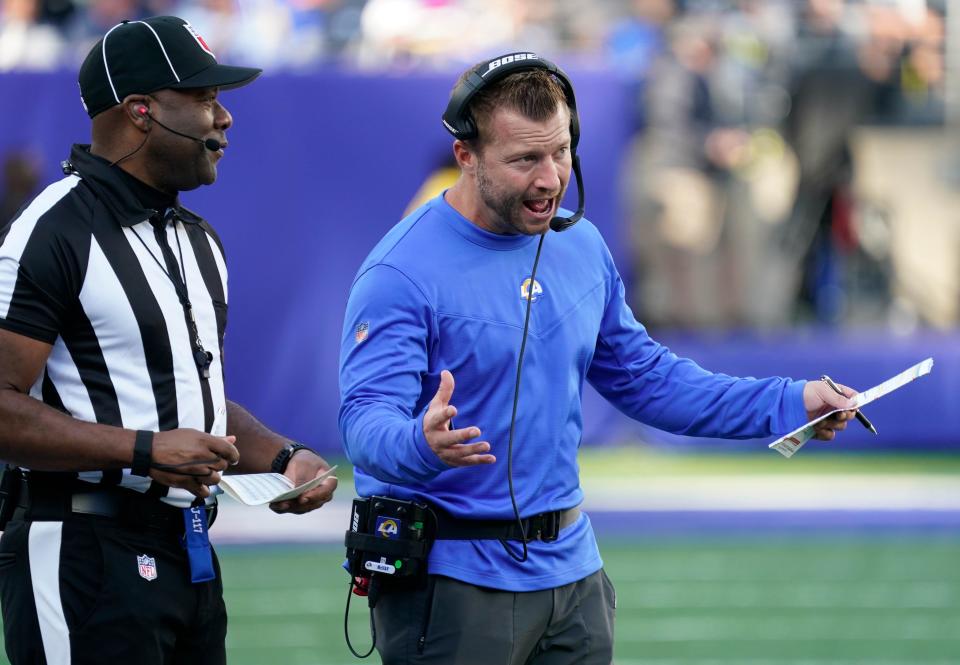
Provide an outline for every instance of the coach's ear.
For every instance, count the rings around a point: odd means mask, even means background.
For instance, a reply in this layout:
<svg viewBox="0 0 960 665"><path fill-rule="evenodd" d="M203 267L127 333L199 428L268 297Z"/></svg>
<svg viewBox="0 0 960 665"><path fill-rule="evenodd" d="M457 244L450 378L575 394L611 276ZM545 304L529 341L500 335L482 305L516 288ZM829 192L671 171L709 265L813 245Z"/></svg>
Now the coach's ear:
<svg viewBox="0 0 960 665"><path fill-rule="evenodd" d="M454 156L461 171L466 174L475 175L479 156L476 147L472 143L458 139L454 141L453 146Z"/></svg>

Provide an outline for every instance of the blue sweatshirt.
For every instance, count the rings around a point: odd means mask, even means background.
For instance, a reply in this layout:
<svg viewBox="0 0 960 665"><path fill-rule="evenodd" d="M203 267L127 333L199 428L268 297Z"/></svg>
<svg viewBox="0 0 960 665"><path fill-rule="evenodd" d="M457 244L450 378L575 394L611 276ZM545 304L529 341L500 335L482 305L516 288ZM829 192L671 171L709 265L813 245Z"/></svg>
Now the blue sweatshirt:
<svg viewBox="0 0 960 665"><path fill-rule="evenodd" d="M515 377L526 304L526 291L539 237L497 235L484 231L459 214L440 195L409 215L378 243L359 270L347 303L340 361L340 429L360 496L382 495L430 502L459 517L478 519L513 519L507 479L507 447ZM581 395L585 379L624 413L647 424L678 434L747 439L788 432L807 421L801 397L804 383L782 378L755 380L710 373L652 340L625 302L624 286L602 237L589 221L583 220L566 232L547 234L536 278L527 346L524 359L513 453L514 486L521 517L578 506L582 500L577 455L582 433ZM588 517L584 514L553 543L530 542L528 562L514 562L497 541L436 541L430 556L429 571L474 584L512 591L542 590L577 581L603 566ZM450 468L430 450L421 422L445 368L454 376L455 428L478 426L498 461L493 465Z"/></svg>

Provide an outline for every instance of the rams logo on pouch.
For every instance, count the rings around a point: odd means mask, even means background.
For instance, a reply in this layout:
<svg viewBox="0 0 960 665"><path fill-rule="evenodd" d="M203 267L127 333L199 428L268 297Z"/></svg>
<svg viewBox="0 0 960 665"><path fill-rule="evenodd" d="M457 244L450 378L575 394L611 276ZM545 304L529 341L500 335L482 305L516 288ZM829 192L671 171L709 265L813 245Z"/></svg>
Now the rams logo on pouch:
<svg viewBox="0 0 960 665"><path fill-rule="evenodd" d="M531 302L535 302L543 295L544 291L541 284L537 281L535 279L533 283L532 296L530 293L530 278L523 280L520 286L520 292L521 298L524 302L529 298Z"/></svg>
<svg viewBox="0 0 960 665"><path fill-rule="evenodd" d="M388 539L398 539L402 522L399 520L388 517L380 516L377 518L375 530L381 537Z"/></svg>

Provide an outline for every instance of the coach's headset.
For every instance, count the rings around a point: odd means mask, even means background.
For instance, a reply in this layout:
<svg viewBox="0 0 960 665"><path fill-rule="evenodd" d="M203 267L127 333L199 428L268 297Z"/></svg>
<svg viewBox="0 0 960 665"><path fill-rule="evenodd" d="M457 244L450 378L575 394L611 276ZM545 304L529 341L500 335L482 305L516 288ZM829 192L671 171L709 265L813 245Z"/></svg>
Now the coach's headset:
<svg viewBox="0 0 960 665"><path fill-rule="evenodd" d="M469 108L471 100L481 89L516 72L543 68L552 75L562 87L571 116L570 125L572 167L578 188L578 201L576 213L569 217L553 216L549 227L556 232L568 229L581 219L584 213L584 192L579 158L576 152L580 135L579 122L573 86L568 76L554 63L529 52L518 52L504 55L482 63L473 69L454 89L442 118L443 124L453 137L462 141L478 137L478 128Z"/></svg>

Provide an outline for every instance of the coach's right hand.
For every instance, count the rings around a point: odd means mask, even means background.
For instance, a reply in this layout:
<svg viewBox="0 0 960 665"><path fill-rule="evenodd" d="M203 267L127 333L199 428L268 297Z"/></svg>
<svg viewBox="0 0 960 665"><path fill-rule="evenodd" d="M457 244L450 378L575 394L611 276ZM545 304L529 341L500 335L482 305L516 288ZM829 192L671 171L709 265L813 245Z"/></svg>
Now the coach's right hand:
<svg viewBox="0 0 960 665"><path fill-rule="evenodd" d="M457 408L449 403L454 389L454 380L450 371L444 369L441 373L439 389L430 403L423 420L423 431L428 444L433 451L443 462L453 467L460 467L495 463L495 455L489 454L490 444L485 441L470 443L465 443L481 435L479 428L473 426L460 429L451 429L451 422L457 413Z"/></svg>
<svg viewBox="0 0 960 665"><path fill-rule="evenodd" d="M162 470L151 466L149 476L161 484L184 489L199 497L204 498L210 495L209 486L219 483L222 471L239 461L239 452L235 446L236 436L215 436L193 429L178 429L154 433L151 463L173 466L175 470Z"/></svg>

